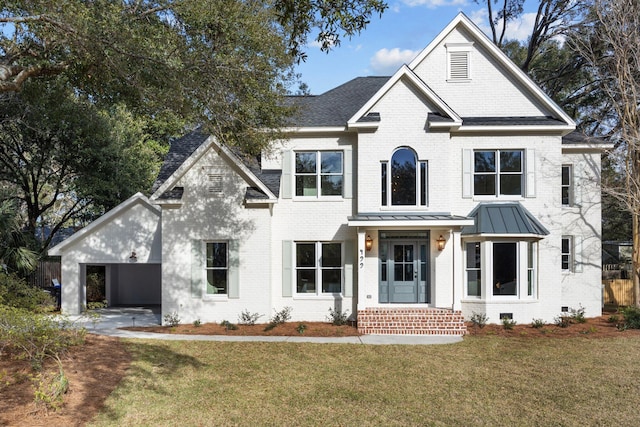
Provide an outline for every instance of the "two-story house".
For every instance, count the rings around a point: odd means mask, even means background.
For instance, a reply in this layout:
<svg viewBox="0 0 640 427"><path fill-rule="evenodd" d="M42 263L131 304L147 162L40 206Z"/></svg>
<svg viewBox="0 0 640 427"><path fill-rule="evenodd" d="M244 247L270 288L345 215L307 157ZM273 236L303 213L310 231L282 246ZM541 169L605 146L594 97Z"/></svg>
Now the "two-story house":
<svg viewBox="0 0 640 427"><path fill-rule="evenodd" d="M287 130L288 138L258 159L248 159L196 131L174 142L149 198L137 194L83 230L50 250L50 254L63 256L63 311L77 313L84 303L86 265L99 264L107 267L107 298L111 304L161 304L163 316L175 312L183 322L236 321L242 311L269 316L285 307L291 307L293 321L324 321L330 310L347 311L363 333L463 334L462 318L485 313L494 324L507 317L524 324L538 318L550 322L567 310L584 308L587 317L601 314L600 159L604 144L594 143L574 132L575 123L487 38L466 16L460 14L409 64L400 68L392 77L359 77L319 96L292 97L301 110Z"/></svg>

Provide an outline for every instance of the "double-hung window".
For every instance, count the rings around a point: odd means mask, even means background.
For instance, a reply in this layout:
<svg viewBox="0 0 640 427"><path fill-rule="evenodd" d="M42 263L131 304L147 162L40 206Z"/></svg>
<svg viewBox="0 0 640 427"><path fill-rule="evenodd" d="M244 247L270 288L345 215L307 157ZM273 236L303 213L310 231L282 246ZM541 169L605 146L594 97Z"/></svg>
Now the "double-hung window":
<svg viewBox="0 0 640 427"><path fill-rule="evenodd" d="M573 250L573 238L570 236L563 236L561 243L561 269L565 272L569 272L573 270L573 261L574 257Z"/></svg>
<svg viewBox="0 0 640 427"><path fill-rule="evenodd" d="M562 165L562 171L561 194L562 206L572 206L573 190L573 186L572 165Z"/></svg>
<svg viewBox="0 0 640 427"><path fill-rule="evenodd" d="M228 272L229 268L228 255L228 246L227 242L206 242L206 262L205 266L206 274L206 294L210 295L219 294L226 295L228 292Z"/></svg>
<svg viewBox="0 0 640 427"><path fill-rule="evenodd" d="M326 242L296 242L295 247L296 293L304 295L335 294L342 292L343 272L342 247L342 243Z"/></svg>
<svg viewBox="0 0 640 427"><path fill-rule="evenodd" d="M524 179L523 154L523 150L474 150L473 168L473 194L477 196L504 196L523 195Z"/></svg>
<svg viewBox="0 0 640 427"><path fill-rule="evenodd" d="M381 202L382 206L427 206L428 202L427 188L428 182L427 174L428 170L426 161L418 161L416 154L410 149L406 148L402 148L395 151L392 156L390 163L385 161L381 163Z"/></svg>
<svg viewBox="0 0 640 427"><path fill-rule="evenodd" d="M298 196L316 197L321 196L341 196L343 193L343 151L310 151L308 152L295 152L295 195Z"/></svg>
<svg viewBox="0 0 640 427"><path fill-rule="evenodd" d="M481 278L482 274L481 263L481 246L480 242L468 242L466 245L466 262L467 284L467 295L471 297L482 297L482 282Z"/></svg>

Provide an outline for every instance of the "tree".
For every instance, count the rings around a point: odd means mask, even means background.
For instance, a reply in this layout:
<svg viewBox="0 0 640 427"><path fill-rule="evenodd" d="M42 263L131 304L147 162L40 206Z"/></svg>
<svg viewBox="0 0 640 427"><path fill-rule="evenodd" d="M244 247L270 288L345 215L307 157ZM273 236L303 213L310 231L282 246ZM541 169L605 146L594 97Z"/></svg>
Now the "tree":
<svg viewBox="0 0 640 427"><path fill-rule="evenodd" d="M634 298L636 305L640 305L640 3L635 0L595 0L592 13L593 19L588 22L591 37L575 39L576 46L588 61L590 66L597 75L601 90L608 98L616 118L615 125L609 132L619 142L615 153L619 156L616 166L623 175L623 183L621 187L612 185L604 187L608 193L622 202L632 217Z"/></svg>
<svg viewBox="0 0 640 427"><path fill-rule="evenodd" d="M30 79L64 75L74 90L87 96L94 103L112 105L124 102L135 115L157 115L168 111L192 124L201 124L223 143L239 146L248 152L255 153L268 146L291 111L281 100L293 79L292 66L305 55L302 49L310 32L318 28L318 39L327 51L341 39L357 33L367 25L371 15L385 11L386 4L379 0L347 0L335 2L316 0L159 0L113 1L108 0L52 2L48 0L9 0L2 3L0 15L0 91L13 92L21 90Z"/></svg>
<svg viewBox="0 0 640 427"><path fill-rule="evenodd" d="M21 224L16 206L11 200L5 199L0 200L0 264L6 269L23 273L32 270L36 264L36 256L34 252L28 249L24 234L22 233ZM0 271L1 275L5 271Z"/></svg>
<svg viewBox="0 0 640 427"><path fill-rule="evenodd" d="M24 211L27 235L36 236L36 231L48 227L49 233L40 233L42 248L46 248L57 231L62 227L87 218L87 214L99 215L135 192L149 189L160 164L162 152L155 142L145 135L140 125L121 107L107 112L98 110L94 105L72 91L62 77L54 80L32 82L19 93L5 93L0 100L0 181L12 192L18 207Z"/></svg>

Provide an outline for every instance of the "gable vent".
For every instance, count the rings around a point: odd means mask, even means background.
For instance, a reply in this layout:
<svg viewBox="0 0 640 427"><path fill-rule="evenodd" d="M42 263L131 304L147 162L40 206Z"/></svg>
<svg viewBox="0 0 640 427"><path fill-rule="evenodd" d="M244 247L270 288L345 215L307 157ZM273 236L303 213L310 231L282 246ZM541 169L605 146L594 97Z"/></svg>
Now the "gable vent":
<svg viewBox="0 0 640 427"><path fill-rule="evenodd" d="M469 52L459 51L454 51L449 54L450 63L449 72L449 78L452 80L465 80L469 79Z"/></svg>
<svg viewBox="0 0 640 427"><path fill-rule="evenodd" d="M212 195L217 195L222 194L223 190L223 184L222 175L216 174L207 174L208 178L207 187L207 194Z"/></svg>

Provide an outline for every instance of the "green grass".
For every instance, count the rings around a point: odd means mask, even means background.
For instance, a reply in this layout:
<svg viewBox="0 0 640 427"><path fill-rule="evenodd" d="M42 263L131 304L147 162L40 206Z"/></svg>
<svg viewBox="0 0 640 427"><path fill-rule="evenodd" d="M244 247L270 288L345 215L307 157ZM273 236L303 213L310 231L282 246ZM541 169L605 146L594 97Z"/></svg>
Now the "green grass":
<svg viewBox="0 0 640 427"><path fill-rule="evenodd" d="M527 339L492 337L467 337L462 344L437 346L387 346L269 343L129 341L135 360L129 375L107 401L105 408L92 425L181 425L185 426L212 425L398 425L533 426L640 425L637 402L640 386L639 339Z"/></svg>

